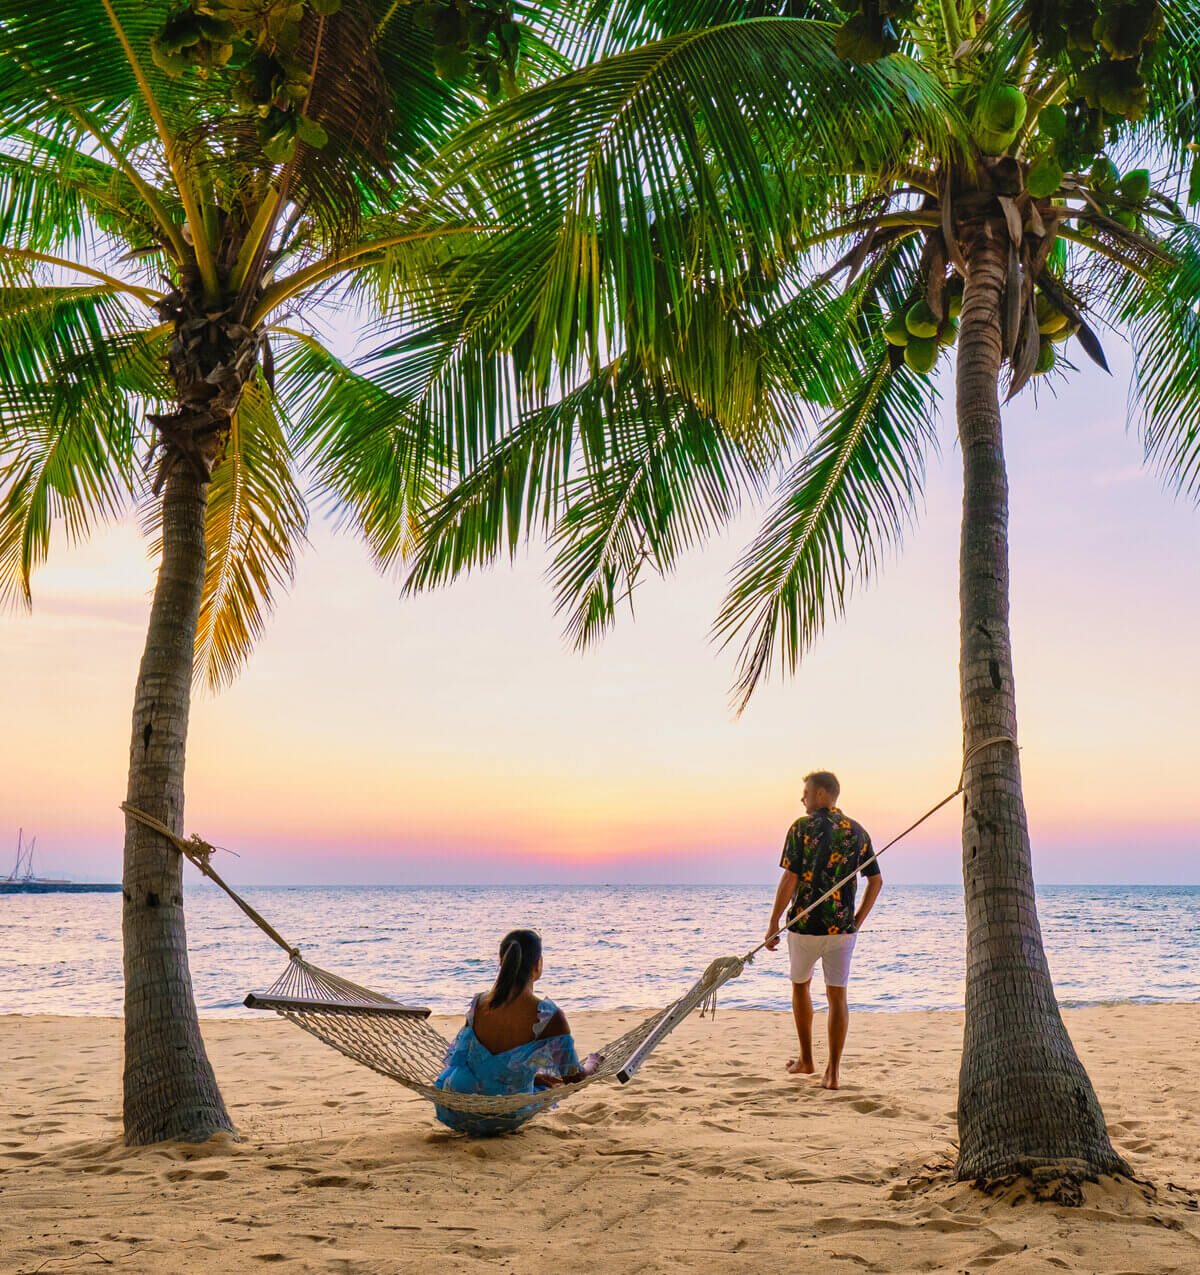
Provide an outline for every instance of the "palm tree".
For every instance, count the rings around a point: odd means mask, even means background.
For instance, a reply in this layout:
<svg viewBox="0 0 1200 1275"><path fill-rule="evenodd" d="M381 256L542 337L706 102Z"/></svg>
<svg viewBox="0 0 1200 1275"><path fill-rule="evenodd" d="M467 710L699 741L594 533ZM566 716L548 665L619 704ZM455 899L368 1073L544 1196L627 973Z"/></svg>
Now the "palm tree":
<svg viewBox="0 0 1200 1275"><path fill-rule="evenodd" d="M550 64L546 46L501 3L400 5L378 0L69 0L50 5L0 0L0 590L25 604L56 525L75 538L140 503L161 557L134 703L127 802L178 832L182 829L184 760L193 674L218 687L236 673L293 566L309 518L300 472L360 530L383 565L406 548L438 456L436 442L408 430L385 389L340 364L304 316L321 302L381 310L454 238L452 224L414 226L409 213L427 195L427 159L453 128L479 114L484 97L514 88L519 59L532 73ZM180 857L154 830L126 819L123 921L125 960L125 1136L130 1143L203 1138L231 1126L200 1037L187 964Z"/></svg>
<svg viewBox="0 0 1200 1275"><path fill-rule="evenodd" d="M789 669L914 518L939 395L930 376L945 348L957 344L955 410L965 479L960 581L961 693L965 771L963 854L967 929L966 1021L958 1104L960 1178L985 1179L1047 1167L1079 1177L1125 1170L1058 1010L1039 932L1021 781L1008 613L1007 498L1000 393L1072 372L1075 351L1105 365L1095 321L1124 325L1137 351L1135 386L1148 455L1191 495L1200 490L1197 312L1200 239L1176 202L1179 182L1200 197L1197 11L1187 0L905 0L845 14L821 5L718 0L694 6L597 0L577 39L592 64L522 95L455 139L449 158L463 209L487 208L498 228L454 263L440 315L378 353L403 363L414 348L437 347L439 372L458 366L514 388L506 415L436 393L446 425L461 440L462 479L428 522L409 587L429 587L542 533L555 547L552 573L572 636L583 645L605 628L645 567L666 572L682 548L703 538L773 474L779 485L763 527L736 567L715 634L742 642L736 697L742 706L778 659ZM427 402L437 377L397 378L398 397Z"/></svg>

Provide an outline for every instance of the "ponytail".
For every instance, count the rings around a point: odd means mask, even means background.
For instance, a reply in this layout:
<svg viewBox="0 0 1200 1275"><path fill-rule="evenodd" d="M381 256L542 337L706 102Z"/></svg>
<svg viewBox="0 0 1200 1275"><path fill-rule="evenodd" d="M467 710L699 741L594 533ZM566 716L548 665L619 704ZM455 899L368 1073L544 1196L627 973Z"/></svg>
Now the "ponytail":
<svg viewBox="0 0 1200 1275"><path fill-rule="evenodd" d="M534 930L514 930L504 937L500 946L500 964L498 976L487 1002L488 1008L498 1008L509 1002L530 983L541 956L541 938Z"/></svg>

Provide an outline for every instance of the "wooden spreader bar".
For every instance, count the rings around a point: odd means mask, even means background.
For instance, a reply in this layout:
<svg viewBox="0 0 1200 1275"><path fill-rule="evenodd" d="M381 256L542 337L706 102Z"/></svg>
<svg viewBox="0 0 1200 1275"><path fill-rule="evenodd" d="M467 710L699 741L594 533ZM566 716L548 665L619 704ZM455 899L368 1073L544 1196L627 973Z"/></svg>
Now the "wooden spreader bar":
<svg viewBox="0 0 1200 1275"><path fill-rule="evenodd" d="M247 1008L278 1011L314 1012L328 1014L348 1010L358 1013L369 1013L377 1016L416 1019L427 1019L431 1013L430 1008L405 1005L400 1003L382 1004L378 1002L345 1000L332 1001L291 996L249 993L243 1003Z"/></svg>

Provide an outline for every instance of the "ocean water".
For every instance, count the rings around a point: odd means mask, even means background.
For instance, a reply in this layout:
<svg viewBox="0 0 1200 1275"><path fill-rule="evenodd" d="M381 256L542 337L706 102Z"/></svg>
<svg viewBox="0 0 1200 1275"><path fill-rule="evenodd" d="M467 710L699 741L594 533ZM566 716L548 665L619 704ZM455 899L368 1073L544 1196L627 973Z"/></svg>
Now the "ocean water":
<svg viewBox="0 0 1200 1275"><path fill-rule="evenodd" d="M767 886L403 887L246 887L245 897L315 964L406 1001L454 1014L493 979L497 941L511 927L532 926L543 934L545 974L540 988L570 1009L652 1008L673 999L718 954L743 954L762 937L774 889ZM1200 886L1048 886L1038 892L1042 931L1061 1003L1200 1001ZM120 894L0 896L0 1012L117 1015L121 1012ZM959 887L887 885L859 940L851 982L852 1005L871 1010L954 1009L963 1005L964 929ZM186 892L191 967L198 1006L205 1017L251 1016L240 1004L247 991L269 987L287 960L215 887L203 885ZM783 1009L791 1004L783 947L775 953L761 953L744 975L721 990L721 1006Z"/></svg>

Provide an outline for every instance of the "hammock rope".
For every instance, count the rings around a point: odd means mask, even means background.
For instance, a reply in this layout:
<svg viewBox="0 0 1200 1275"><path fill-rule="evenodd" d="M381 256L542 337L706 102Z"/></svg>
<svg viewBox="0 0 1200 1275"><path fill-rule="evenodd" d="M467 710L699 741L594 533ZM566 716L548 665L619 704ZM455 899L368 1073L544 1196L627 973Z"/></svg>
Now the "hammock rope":
<svg viewBox="0 0 1200 1275"><path fill-rule="evenodd" d="M186 841L156 817L123 802L121 808L126 815L159 833L233 900L248 918L289 955L288 967L266 992L248 994L244 1003L251 1008L273 1011L339 1052L445 1108L483 1116L497 1116L553 1106L592 1084L612 1079L628 1082L660 1042L697 1009L714 1013L718 989L741 974L769 942L800 922L863 869L963 792L968 763L980 752L999 743L1017 744L1008 736L994 736L967 750L956 789L788 922L743 956L717 957L685 993L597 1051L602 1059L594 1072L579 1080L536 1092L505 1095L469 1094L435 1088L433 1083L444 1064L449 1042L429 1024L429 1008L407 1005L312 964L211 868L214 846L195 835Z"/></svg>

